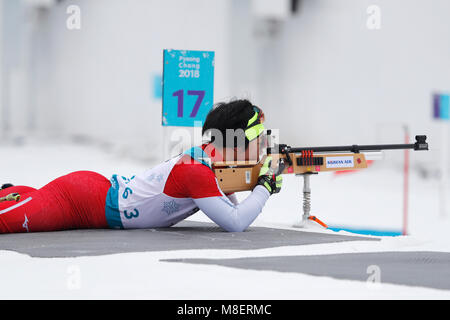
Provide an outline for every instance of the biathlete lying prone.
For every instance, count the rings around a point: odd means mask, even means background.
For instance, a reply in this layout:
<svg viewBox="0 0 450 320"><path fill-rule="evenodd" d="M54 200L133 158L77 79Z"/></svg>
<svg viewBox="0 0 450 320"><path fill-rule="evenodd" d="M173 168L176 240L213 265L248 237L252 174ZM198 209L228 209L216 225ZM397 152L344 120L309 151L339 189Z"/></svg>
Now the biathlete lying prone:
<svg viewBox="0 0 450 320"><path fill-rule="evenodd" d="M211 167L211 163L224 160L225 155L247 160L255 153L265 135L263 111L246 100L237 100L226 103L219 103L208 114L201 132L215 131L223 138L190 149L180 155L168 160L141 174L128 178L114 174L110 180L95 172L89 171L77 171L55 179L40 189L24 186L15 186L5 185L0 191L0 233L55 231L59 230L93 228L114 228L121 229L170 227L200 210L226 231L235 232L244 231L259 215L270 195L280 191L282 180L270 167L270 156L266 161L261 170L257 185L244 201L239 204L234 193L226 195L221 191ZM245 134L244 144L238 142L235 137L227 139L227 129L240 130Z"/></svg>

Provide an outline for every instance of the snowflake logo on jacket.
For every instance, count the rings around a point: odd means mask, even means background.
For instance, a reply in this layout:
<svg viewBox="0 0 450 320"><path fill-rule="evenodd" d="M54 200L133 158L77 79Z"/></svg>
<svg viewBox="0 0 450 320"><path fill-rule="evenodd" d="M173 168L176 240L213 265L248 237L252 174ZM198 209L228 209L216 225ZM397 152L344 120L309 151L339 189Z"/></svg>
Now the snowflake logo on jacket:
<svg viewBox="0 0 450 320"><path fill-rule="evenodd" d="M168 215L172 214L172 213L176 212L180 209L180 205L178 204L173 200L169 201L167 201L163 202L163 207L162 211L166 213Z"/></svg>

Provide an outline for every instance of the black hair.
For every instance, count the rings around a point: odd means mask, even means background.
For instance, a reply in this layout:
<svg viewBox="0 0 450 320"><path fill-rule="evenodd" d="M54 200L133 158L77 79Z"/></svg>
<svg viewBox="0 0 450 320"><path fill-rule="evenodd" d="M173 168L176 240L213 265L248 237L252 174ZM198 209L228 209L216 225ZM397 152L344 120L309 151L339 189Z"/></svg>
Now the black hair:
<svg viewBox="0 0 450 320"><path fill-rule="evenodd" d="M249 142L245 135L239 140L239 134L244 134L244 132L247 128L248 121L254 116L256 110L260 110L245 98L240 100L233 100L229 102L221 102L216 104L211 111L207 114L205 122L202 129L202 135L211 130L212 137L216 146L229 147L237 147L241 146L240 140L245 142L245 149L247 149ZM217 137L219 132L223 140L221 144ZM232 138L229 134L235 132Z"/></svg>

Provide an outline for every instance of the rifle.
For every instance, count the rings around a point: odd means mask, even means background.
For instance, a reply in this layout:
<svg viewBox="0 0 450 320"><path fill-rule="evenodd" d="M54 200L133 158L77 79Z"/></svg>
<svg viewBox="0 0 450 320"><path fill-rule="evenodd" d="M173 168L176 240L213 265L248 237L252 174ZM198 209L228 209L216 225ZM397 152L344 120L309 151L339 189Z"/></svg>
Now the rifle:
<svg viewBox="0 0 450 320"><path fill-rule="evenodd" d="M275 169L277 173L288 174L302 175L304 179L303 192L303 226L306 219L314 220L325 226L319 219L309 216L310 208L310 194L311 194L309 178L311 174L317 174L321 172L362 169L367 167L366 155L362 151L371 152L399 149L412 149L416 151L428 150L428 144L425 135L417 135L415 143L407 144L354 145L344 146L308 147L295 148L284 144L274 145L274 147L267 148L267 154L273 158L273 163L279 163ZM252 190L256 186L261 166L263 165L265 157L258 161L234 161L216 162L212 164L213 169L221 189L224 193L228 193Z"/></svg>

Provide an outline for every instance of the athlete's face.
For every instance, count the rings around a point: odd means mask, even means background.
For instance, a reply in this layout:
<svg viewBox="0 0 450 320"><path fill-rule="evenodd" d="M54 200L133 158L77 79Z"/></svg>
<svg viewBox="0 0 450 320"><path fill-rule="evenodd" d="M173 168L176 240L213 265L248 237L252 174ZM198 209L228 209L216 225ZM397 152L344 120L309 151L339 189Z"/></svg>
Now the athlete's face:
<svg viewBox="0 0 450 320"><path fill-rule="evenodd" d="M265 132L262 132L258 137L251 141L250 141L247 149L245 153L245 160L250 161L254 160L258 161L260 160L262 155L266 152L267 142L267 136ZM261 111L260 119L260 123L264 123L265 120L264 113Z"/></svg>
<svg viewBox="0 0 450 320"><path fill-rule="evenodd" d="M264 130L260 135L249 142L247 149L239 147L229 148L223 148L222 154L227 161L257 161L261 160L263 155L265 155L267 146L267 136ZM259 119L261 124L264 123L265 119L264 113L260 110L258 111L260 112Z"/></svg>
<svg viewBox="0 0 450 320"><path fill-rule="evenodd" d="M263 133L255 139L249 142L248 148L247 149L245 153L245 159L248 160L254 160L258 161L262 158L260 157L265 153L267 144L267 137L265 133Z"/></svg>

